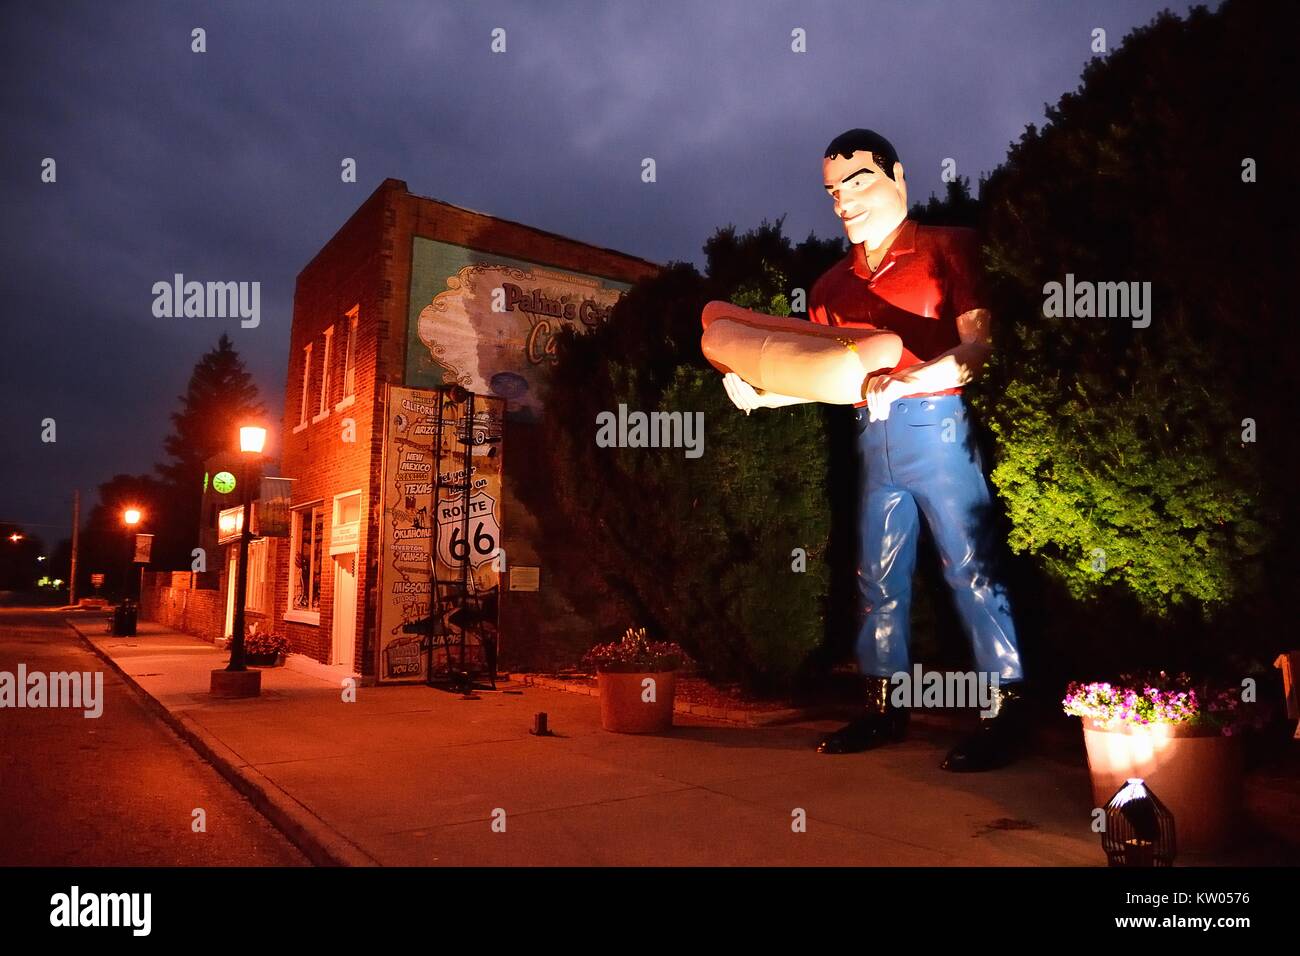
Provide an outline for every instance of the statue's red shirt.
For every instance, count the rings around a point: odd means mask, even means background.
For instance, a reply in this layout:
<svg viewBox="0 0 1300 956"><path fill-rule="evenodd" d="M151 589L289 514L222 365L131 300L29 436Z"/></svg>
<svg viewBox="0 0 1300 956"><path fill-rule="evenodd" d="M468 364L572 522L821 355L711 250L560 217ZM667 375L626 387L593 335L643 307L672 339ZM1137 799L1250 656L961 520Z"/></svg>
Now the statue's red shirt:
<svg viewBox="0 0 1300 956"><path fill-rule="evenodd" d="M885 329L900 335L904 349L896 371L934 359L960 343L955 318L971 309L988 308L980 283L978 263L978 239L973 229L925 226L906 219L875 272L869 268L863 246L856 243L845 257L817 280L809 296L809 318L822 325ZM957 394L962 389L954 388L931 394Z"/></svg>

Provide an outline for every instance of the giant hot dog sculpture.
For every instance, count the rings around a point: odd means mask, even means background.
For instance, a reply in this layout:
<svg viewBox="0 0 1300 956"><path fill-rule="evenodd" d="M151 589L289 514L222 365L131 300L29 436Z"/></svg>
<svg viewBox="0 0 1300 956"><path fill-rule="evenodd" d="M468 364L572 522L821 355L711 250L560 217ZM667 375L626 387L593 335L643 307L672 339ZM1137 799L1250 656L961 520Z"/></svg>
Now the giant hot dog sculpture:
<svg viewBox="0 0 1300 956"><path fill-rule="evenodd" d="M901 358L902 345L900 337L888 331L824 326L804 320L772 316L747 310L722 301L710 301L703 310L701 349L707 360L722 373L733 372L757 389L829 404L854 404L863 401L866 378L874 372L894 370Z"/></svg>

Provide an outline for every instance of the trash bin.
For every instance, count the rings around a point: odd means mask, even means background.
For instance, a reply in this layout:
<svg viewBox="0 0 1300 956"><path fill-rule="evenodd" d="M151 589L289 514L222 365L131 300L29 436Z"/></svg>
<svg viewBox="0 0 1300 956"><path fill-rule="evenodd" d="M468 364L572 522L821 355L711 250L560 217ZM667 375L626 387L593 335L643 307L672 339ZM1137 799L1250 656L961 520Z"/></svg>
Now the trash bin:
<svg viewBox="0 0 1300 956"><path fill-rule="evenodd" d="M138 605L129 598L119 603L115 609L113 614L112 635L117 636L134 636L137 632Z"/></svg>

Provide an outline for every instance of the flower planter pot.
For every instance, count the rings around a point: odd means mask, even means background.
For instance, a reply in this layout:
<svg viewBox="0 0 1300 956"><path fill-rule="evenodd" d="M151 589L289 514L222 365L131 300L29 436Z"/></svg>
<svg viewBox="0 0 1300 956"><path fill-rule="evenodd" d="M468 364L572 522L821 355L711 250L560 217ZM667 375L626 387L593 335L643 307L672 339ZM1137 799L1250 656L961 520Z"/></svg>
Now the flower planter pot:
<svg viewBox="0 0 1300 956"><path fill-rule="evenodd" d="M664 732L672 727L675 692L675 671L648 673L627 673L599 671L597 676L599 690L602 726L608 731L631 734ZM654 701L645 701L646 679L654 679Z"/></svg>
<svg viewBox="0 0 1300 956"><path fill-rule="evenodd" d="M247 665L251 666L270 667L279 666L282 661L281 655L277 653L259 654L246 653L245 657Z"/></svg>
<svg viewBox="0 0 1300 956"><path fill-rule="evenodd" d="M1178 851L1202 851L1220 848L1232 835L1242 806L1243 760L1239 737L1196 735L1172 724L1114 729L1084 721L1083 731L1092 783L1094 806L1103 807L1128 778L1140 777L1173 814Z"/></svg>

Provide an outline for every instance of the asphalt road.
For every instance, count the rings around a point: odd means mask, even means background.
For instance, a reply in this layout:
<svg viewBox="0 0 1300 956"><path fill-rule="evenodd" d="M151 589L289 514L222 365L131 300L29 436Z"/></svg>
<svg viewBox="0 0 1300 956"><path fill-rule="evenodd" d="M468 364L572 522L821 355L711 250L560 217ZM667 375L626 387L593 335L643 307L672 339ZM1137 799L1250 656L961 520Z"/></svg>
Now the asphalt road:
<svg viewBox="0 0 1300 956"><path fill-rule="evenodd" d="M50 865L55 866L264 866L309 865L304 856L219 774L137 701L122 681L63 623L66 613L48 610L0 608L0 672L16 673L20 662L31 672L91 671L103 673L103 713L97 718L86 718L82 710L0 708L0 866ZM206 832L195 832L195 809L204 811Z"/></svg>

